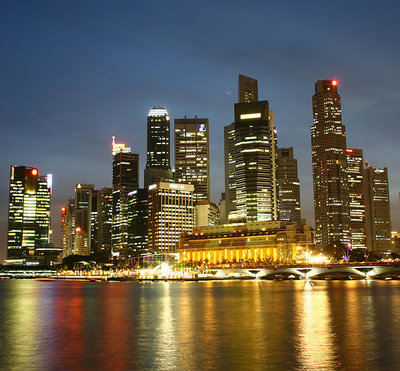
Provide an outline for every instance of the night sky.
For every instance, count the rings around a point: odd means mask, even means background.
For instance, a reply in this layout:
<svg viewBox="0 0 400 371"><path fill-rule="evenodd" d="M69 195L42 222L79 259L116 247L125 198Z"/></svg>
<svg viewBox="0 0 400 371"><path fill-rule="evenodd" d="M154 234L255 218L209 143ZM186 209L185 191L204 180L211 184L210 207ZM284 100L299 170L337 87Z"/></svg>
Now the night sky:
<svg viewBox="0 0 400 371"><path fill-rule="evenodd" d="M52 220L56 246L60 244L60 207L72 196L77 183L95 184L96 188L111 185L111 135L140 153L140 183L143 184L143 171L146 159L146 117L152 105L165 105L172 119L197 116L210 119L211 183L212 200L217 204L224 189L223 150L223 127L233 121L233 105L237 100L237 82L239 72L259 81L259 100L269 100L278 130L278 147L293 146L298 162L302 196L302 213L313 226L313 213L310 126L312 122L312 97L316 80L335 78L339 81L338 91L342 99L342 117L346 130L348 147L364 149L364 158L374 167L388 167L392 209L392 230L400 229L398 195L400 188L399 140L400 94L400 4L396 1L164 1L58 1L3 1L0 16L1 43L0 82L0 259L5 257L8 207L9 168L12 164L38 167L41 174L52 173L54 179Z"/></svg>

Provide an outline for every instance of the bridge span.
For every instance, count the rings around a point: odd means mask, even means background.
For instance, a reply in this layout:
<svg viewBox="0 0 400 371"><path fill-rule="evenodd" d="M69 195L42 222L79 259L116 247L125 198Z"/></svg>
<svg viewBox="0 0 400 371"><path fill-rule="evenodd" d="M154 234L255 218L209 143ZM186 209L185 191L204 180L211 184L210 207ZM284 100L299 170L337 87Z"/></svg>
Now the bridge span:
<svg viewBox="0 0 400 371"><path fill-rule="evenodd" d="M211 268L208 270L218 278L239 277L250 277L262 279L285 279L289 278L296 279L386 279L390 278L395 279L400 279L400 263L396 262L392 263L351 263L339 264L297 265L251 266L220 266Z"/></svg>

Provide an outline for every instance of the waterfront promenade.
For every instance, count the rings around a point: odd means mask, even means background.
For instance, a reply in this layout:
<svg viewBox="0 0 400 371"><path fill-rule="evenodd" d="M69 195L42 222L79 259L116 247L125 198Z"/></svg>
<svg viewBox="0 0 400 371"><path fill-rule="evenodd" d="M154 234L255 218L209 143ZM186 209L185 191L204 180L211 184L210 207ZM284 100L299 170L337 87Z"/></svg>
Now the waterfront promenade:
<svg viewBox="0 0 400 371"><path fill-rule="evenodd" d="M400 262L373 262L351 263L309 264L248 264L244 263L238 264L231 264L211 265L203 267L182 268L170 266L165 262L153 268L104 270L99 269L83 270L48 270L10 269L4 268L0 273L0 278L29 278L59 280L106 281L131 280L194 280L198 281L214 279L218 280L225 279L298 279L310 280L323 279L400 279Z"/></svg>

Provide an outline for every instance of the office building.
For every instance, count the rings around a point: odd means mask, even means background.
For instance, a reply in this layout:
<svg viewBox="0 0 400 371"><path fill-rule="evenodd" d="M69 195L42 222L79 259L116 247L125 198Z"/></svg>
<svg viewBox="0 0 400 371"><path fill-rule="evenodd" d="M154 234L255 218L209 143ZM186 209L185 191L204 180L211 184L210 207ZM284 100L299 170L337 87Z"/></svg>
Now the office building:
<svg viewBox="0 0 400 371"><path fill-rule="evenodd" d="M74 239L75 231L75 216L74 212L75 208L75 199L70 199L66 205L61 208L61 235L62 257L64 258L68 256L73 254Z"/></svg>
<svg viewBox="0 0 400 371"><path fill-rule="evenodd" d="M365 207L366 229L366 238L368 250L380 254L386 254L390 253L392 249L391 244L391 227L390 204L389 196L388 173L387 168L379 169L368 165L364 170L364 187Z"/></svg>
<svg viewBox="0 0 400 371"><path fill-rule="evenodd" d="M350 232L350 242L352 248L366 248L365 217L364 187L363 176L363 151L360 149L346 148L345 152L346 154L347 169L349 193Z"/></svg>
<svg viewBox="0 0 400 371"><path fill-rule="evenodd" d="M96 247L93 244L93 236L96 242L96 236L97 232L96 228L97 224L97 217L92 215L97 212L97 196L93 184L77 184L75 188L74 216L75 224L74 222L75 227L74 232L75 238L73 250L73 254L78 255L89 255L94 252Z"/></svg>
<svg viewBox="0 0 400 371"><path fill-rule="evenodd" d="M348 182L346 168L346 139L345 128L342 124L340 97L337 91L337 80L319 80L315 85L315 94L312 99L313 109L313 124L311 128L312 161L313 177L314 203L315 225L315 243L323 247L333 244L340 243L348 245L350 241L350 227Z"/></svg>
<svg viewBox="0 0 400 371"><path fill-rule="evenodd" d="M148 248L148 189L138 189L128 193L128 246L131 256L139 256L148 253L149 249Z"/></svg>
<svg viewBox="0 0 400 371"><path fill-rule="evenodd" d="M98 227L97 232L97 247L96 252L99 253L111 254L112 248L111 238L112 224L112 213L113 201L112 188L103 187L103 188L97 191L97 223Z"/></svg>
<svg viewBox="0 0 400 371"><path fill-rule="evenodd" d="M276 160L276 132L273 121L273 114L269 109L268 101L259 101L259 102L235 104L235 122L225 127L225 180L226 210L230 221L237 220L251 222L277 220Z"/></svg>
<svg viewBox="0 0 400 371"><path fill-rule="evenodd" d="M227 203L225 195L225 192L221 193L221 196L218 207L219 219L218 217L219 221L218 224L227 224L228 222L227 207Z"/></svg>
<svg viewBox="0 0 400 371"><path fill-rule="evenodd" d="M150 110L147 119L147 160L144 175L144 184L145 188L156 182L172 180L173 178L170 163L170 118L165 107L153 106Z"/></svg>
<svg viewBox="0 0 400 371"><path fill-rule="evenodd" d="M195 202L203 200L209 200L210 186L209 142L209 123L207 118L187 118L186 115L184 119L175 119L174 131L175 135L175 181L194 185L194 198Z"/></svg>
<svg viewBox="0 0 400 371"><path fill-rule="evenodd" d="M239 74L238 100L239 103L244 103L257 102L258 100L258 81L255 79Z"/></svg>
<svg viewBox="0 0 400 371"><path fill-rule="evenodd" d="M217 205L207 200L205 200L196 202L195 207L195 227L212 226L219 224L219 210Z"/></svg>
<svg viewBox="0 0 400 371"><path fill-rule="evenodd" d="M115 137L113 137L112 149L113 161L113 169L112 180L113 187L117 186L122 187L129 192L139 187L139 154L133 153L131 152L131 148L126 146L124 143L115 143Z"/></svg>
<svg viewBox="0 0 400 371"><path fill-rule="evenodd" d="M128 215L127 206L128 194L138 188L139 184L139 154L132 153L130 147L126 147L125 143L116 143L113 136L112 155L113 153L113 187L112 230L111 236L112 242L112 252L114 256L118 256L122 253L127 252L128 246Z"/></svg>
<svg viewBox="0 0 400 371"><path fill-rule="evenodd" d="M7 258L10 260L16 259L21 261L21 263L26 262L26 259L37 255L37 250L46 248L49 242L50 222L50 210L52 183L52 175L48 174L47 176L39 175L39 170L35 168L23 166L11 166L10 171L9 205L8 214L8 245Z"/></svg>
<svg viewBox="0 0 400 371"><path fill-rule="evenodd" d="M148 237L149 251L154 252L174 252L177 246L181 234L185 232L191 232L194 226L194 213L193 198L194 186L187 184L167 182L160 182L149 186L148 205L149 210L148 219Z"/></svg>
<svg viewBox="0 0 400 371"><path fill-rule="evenodd" d="M300 185L298 175L297 160L294 158L293 147L287 148L278 148L277 163L277 174L279 209L279 220L294 222L299 226L301 225L300 192Z"/></svg>

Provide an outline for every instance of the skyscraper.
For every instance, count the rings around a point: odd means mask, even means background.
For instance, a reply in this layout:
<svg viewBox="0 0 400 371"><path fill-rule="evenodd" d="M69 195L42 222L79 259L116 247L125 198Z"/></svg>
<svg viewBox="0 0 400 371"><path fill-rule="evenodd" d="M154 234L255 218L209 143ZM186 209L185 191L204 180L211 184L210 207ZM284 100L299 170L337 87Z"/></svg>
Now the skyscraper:
<svg viewBox="0 0 400 371"><path fill-rule="evenodd" d="M291 146L290 148L278 148L277 165L278 198L279 202L279 220L283 220L287 221L296 222L299 227L301 224L300 193L300 185L298 175L297 161L294 157L293 150Z"/></svg>
<svg viewBox="0 0 400 371"><path fill-rule="evenodd" d="M50 220L50 209L52 182L52 175L40 176L37 168L22 166L11 166L10 171L10 178L8 224L8 250L7 257L10 259L25 259L37 255L37 249L44 249L49 242Z"/></svg>
<svg viewBox="0 0 400 371"><path fill-rule="evenodd" d="M73 253L77 255L90 255L92 247L92 214L93 206L97 209L97 200L93 201L93 197L95 193L93 184L77 184L75 188L75 228L75 237Z"/></svg>
<svg viewBox="0 0 400 371"><path fill-rule="evenodd" d="M183 119L175 119L174 131L175 133L175 180L194 185L194 198L195 202L209 199L210 186L209 155L209 123L207 118L197 118L191 119L186 117Z"/></svg>
<svg viewBox="0 0 400 371"><path fill-rule="evenodd" d="M152 184L161 180L170 180L173 178L170 165L170 119L167 111L165 107L159 107L155 106L150 109L147 119L147 161L144 176L144 184L146 189L151 184Z"/></svg>
<svg viewBox="0 0 400 371"><path fill-rule="evenodd" d="M346 148L348 182L349 192L349 203L351 243L352 248L366 248L365 217L364 187L363 174L363 151L360 149Z"/></svg>
<svg viewBox="0 0 400 371"><path fill-rule="evenodd" d="M139 184L139 154L133 153L131 152L131 148L126 146L124 143L115 143L115 137L113 137L112 149L113 161L113 183L112 181L113 186L124 187L128 192L138 188Z"/></svg>
<svg viewBox="0 0 400 371"><path fill-rule="evenodd" d="M113 203L112 188L105 188L105 187L100 190L98 190L97 205L98 233L97 242L97 252L99 253L103 252L106 254L111 254L111 241L112 219L112 211Z"/></svg>
<svg viewBox="0 0 400 371"><path fill-rule="evenodd" d="M132 153L130 147L126 147L124 143L115 143L115 139L113 136L113 144L112 148L113 160L113 189L112 228L112 251L115 256L126 252L129 256L128 247L128 218L127 203L128 193L138 188L139 184L139 154Z"/></svg>
<svg viewBox="0 0 400 371"><path fill-rule="evenodd" d="M112 188L103 188L100 190L95 190L93 185L78 184L75 188L75 198L70 200L67 205L61 208L62 238L62 243L63 257L71 255L88 255L98 253L102 253L111 254L112 203Z"/></svg>
<svg viewBox="0 0 400 371"><path fill-rule="evenodd" d="M149 251L148 246L148 189L138 189L128 193L128 247L131 252L132 256L139 256L148 252Z"/></svg>
<svg viewBox="0 0 400 371"><path fill-rule="evenodd" d="M366 225L366 231L367 247L369 251L373 251L379 254L391 253L391 226L390 205L389 196L388 173L387 168L380 169L367 166L364 170L364 187L365 203Z"/></svg>
<svg viewBox="0 0 400 371"><path fill-rule="evenodd" d="M346 168L346 139L345 128L342 124L340 97L337 92L337 80L319 80L315 85L315 94L312 99L313 109L313 124L311 128L312 161L313 171L314 206L315 216L315 241L318 246L326 246L333 243L342 243L347 245L350 241L350 227L348 182Z"/></svg>
<svg viewBox="0 0 400 371"><path fill-rule="evenodd" d="M75 216L74 212L75 208L75 199L70 199L66 205L61 208L61 235L62 256L63 258L73 254L74 239L75 233Z"/></svg>
<svg viewBox="0 0 400 371"><path fill-rule="evenodd" d="M249 103L235 103L235 122L225 127L225 187L227 211L230 220L244 220L248 222L276 220L277 216L276 162L276 132L273 121L273 115L269 108L268 100Z"/></svg>
<svg viewBox="0 0 400 371"><path fill-rule="evenodd" d="M239 74L238 100L239 103L244 103L257 102L258 100L258 81L255 79Z"/></svg>
<svg viewBox="0 0 400 371"><path fill-rule="evenodd" d="M148 199L149 214L148 219L148 238L149 250L153 252L174 252L181 234L187 232L191 232L194 226L194 215L193 196L194 186L188 184L165 182L161 182L149 186L148 190L149 194Z"/></svg>

